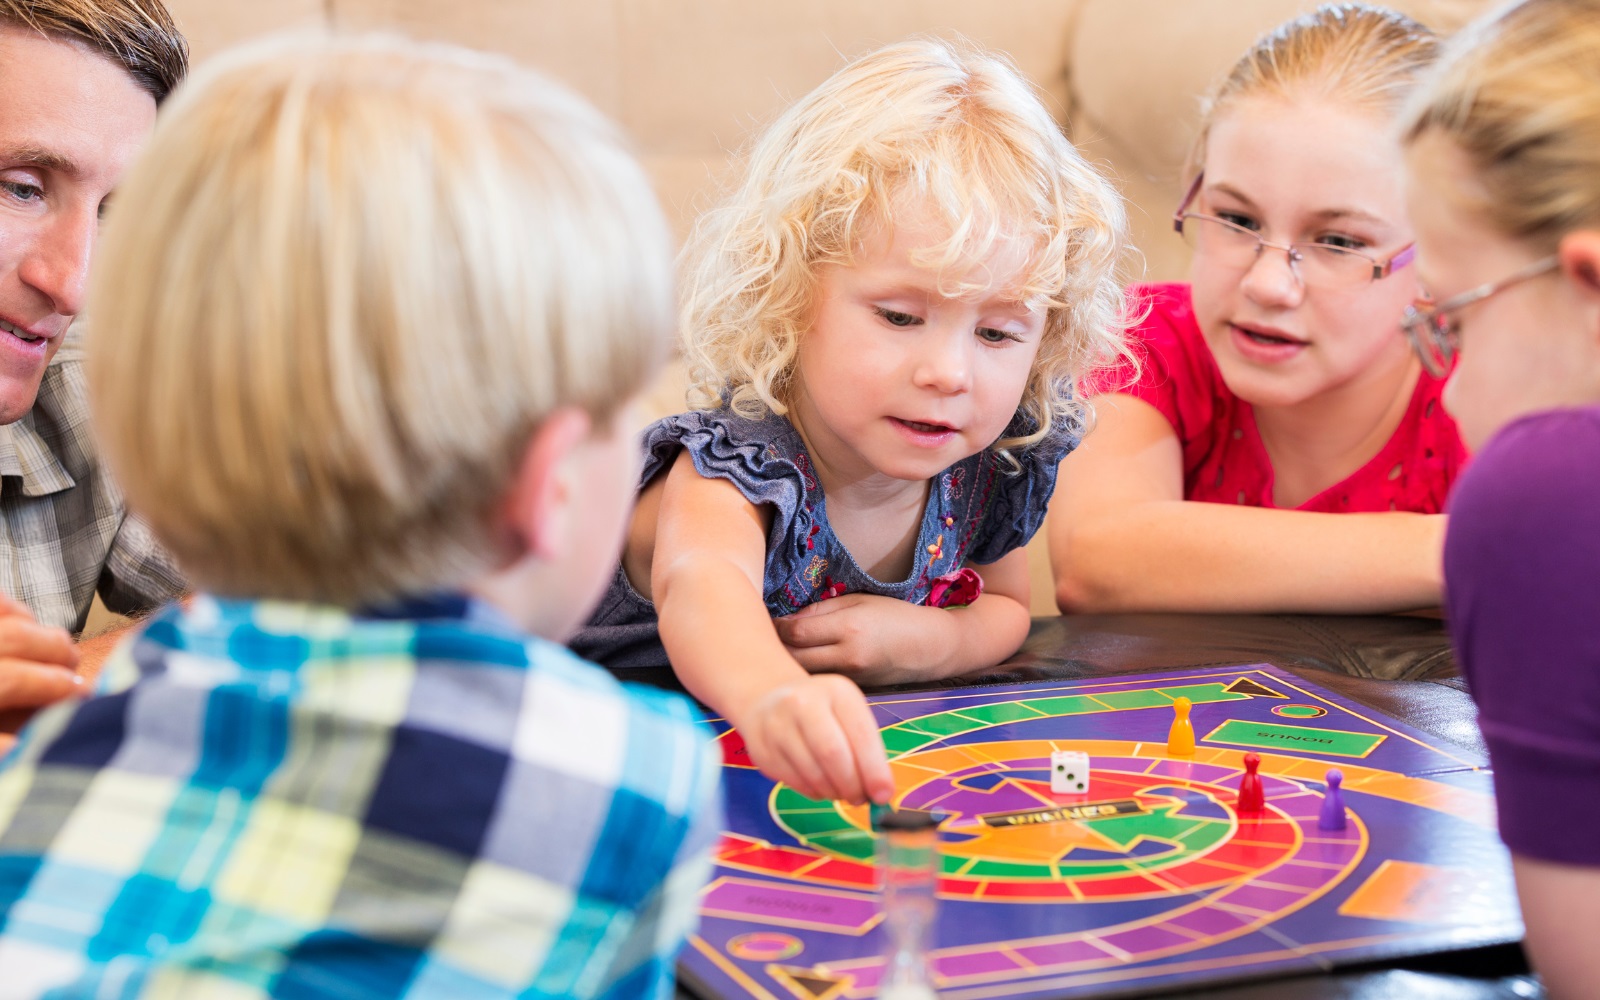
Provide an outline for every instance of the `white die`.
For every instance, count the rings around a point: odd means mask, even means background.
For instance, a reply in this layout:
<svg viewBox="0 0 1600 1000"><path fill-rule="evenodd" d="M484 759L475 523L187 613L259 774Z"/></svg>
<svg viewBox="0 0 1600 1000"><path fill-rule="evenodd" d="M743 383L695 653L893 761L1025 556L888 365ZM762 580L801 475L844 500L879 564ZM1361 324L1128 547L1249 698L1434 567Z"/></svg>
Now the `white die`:
<svg viewBox="0 0 1600 1000"><path fill-rule="evenodd" d="M1053 751L1050 756L1051 792L1061 794L1082 794L1088 791L1090 768L1090 761L1087 753L1074 751Z"/></svg>

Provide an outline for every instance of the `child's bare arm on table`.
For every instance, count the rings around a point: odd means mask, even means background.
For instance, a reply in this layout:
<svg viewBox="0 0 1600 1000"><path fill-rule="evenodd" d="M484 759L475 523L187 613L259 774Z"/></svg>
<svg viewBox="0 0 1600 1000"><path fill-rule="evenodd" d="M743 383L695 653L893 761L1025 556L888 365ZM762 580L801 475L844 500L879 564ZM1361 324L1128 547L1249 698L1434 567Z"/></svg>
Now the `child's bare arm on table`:
<svg viewBox="0 0 1600 1000"><path fill-rule="evenodd" d="M751 504L731 483L700 477L687 453L682 453L668 472L657 521L650 587L657 610L661 638L679 678L692 694L725 716L740 732L760 770L814 798L886 802L894 790L877 725L858 687L842 675L810 675L784 648L762 599L768 512Z"/></svg>
<svg viewBox="0 0 1600 1000"><path fill-rule="evenodd" d="M1600 954L1593 946L1593 929L1600 924L1600 868L1549 862L1513 853L1517 890L1526 926L1526 947L1552 998L1592 997L1596 982L1600 982Z"/></svg>
<svg viewBox="0 0 1600 1000"><path fill-rule="evenodd" d="M1097 401L1097 424L1080 447L1064 460L1047 527L1058 602L1063 611L1148 611L1377 613L1436 606L1442 599L1442 550L1445 516L1401 512L1330 514L1183 501L1182 448L1169 421L1151 405L1131 396L1116 393Z"/></svg>
<svg viewBox="0 0 1600 1000"><path fill-rule="evenodd" d="M938 679L997 664L1015 652L1026 638L1030 621L1030 587L1026 551L1018 548L990 565L972 567L984 580L983 594L970 606L950 609L922 606L879 595L848 594L809 606L776 622L778 634L798 661L808 670L844 673L867 685Z"/></svg>

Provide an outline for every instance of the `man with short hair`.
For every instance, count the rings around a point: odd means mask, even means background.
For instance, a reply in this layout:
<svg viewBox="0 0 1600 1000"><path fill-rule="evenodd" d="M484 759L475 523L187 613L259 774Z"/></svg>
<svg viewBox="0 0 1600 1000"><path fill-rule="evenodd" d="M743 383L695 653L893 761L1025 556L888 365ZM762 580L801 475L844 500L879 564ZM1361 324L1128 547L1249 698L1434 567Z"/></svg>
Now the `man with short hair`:
<svg viewBox="0 0 1600 1000"><path fill-rule="evenodd" d="M28 711L78 690L80 651L70 637L82 629L96 591L112 611L138 614L179 594L182 578L141 522L127 515L120 495L95 456L87 419L81 332L72 323L81 309L101 215L119 179L153 127L157 107L187 72L187 46L160 0L0 0L0 196L0 617L0 725L16 723ZM85 660L102 655L109 642L81 646Z"/></svg>

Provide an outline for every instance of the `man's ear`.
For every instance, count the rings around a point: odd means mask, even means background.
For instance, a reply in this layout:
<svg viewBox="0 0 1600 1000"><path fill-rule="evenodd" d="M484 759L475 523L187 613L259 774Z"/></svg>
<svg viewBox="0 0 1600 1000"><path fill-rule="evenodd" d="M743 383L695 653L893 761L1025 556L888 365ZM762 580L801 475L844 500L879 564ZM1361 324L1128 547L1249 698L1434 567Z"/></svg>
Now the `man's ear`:
<svg viewBox="0 0 1600 1000"><path fill-rule="evenodd" d="M505 507L505 529L525 555L541 560L555 559L562 554L568 534L567 526L573 505L582 502L581 486L571 460L576 449L589 438L592 427L591 417L582 409L567 407L551 412L538 426L524 448Z"/></svg>

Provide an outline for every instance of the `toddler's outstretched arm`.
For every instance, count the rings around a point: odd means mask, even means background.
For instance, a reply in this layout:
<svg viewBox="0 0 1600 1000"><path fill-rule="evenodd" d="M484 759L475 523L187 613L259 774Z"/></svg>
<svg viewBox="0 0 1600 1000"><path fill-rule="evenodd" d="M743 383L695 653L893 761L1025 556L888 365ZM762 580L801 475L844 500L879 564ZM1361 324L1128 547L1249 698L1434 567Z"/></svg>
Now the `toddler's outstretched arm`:
<svg viewBox="0 0 1600 1000"><path fill-rule="evenodd" d="M1063 611L1128 611L1381 613L1438 606L1442 597L1442 551L1445 516L1400 512L1331 514L1184 501L1181 446L1170 422L1151 404L1124 393L1100 397L1095 428L1064 462L1047 524L1058 603Z"/></svg>
<svg viewBox="0 0 1600 1000"><path fill-rule="evenodd" d="M806 670L846 673L862 683L882 684L942 678L997 664L1016 651L1027 636L1030 620L1029 576L1025 549L1016 549L991 565L973 567L984 580L984 592L971 606L947 609L921 606L879 595L849 594L812 605L775 622L779 636Z"/></svg>
<svg viewBox="0 0 1600 1000"><path fill-rule="evenodd" d="M657 608L660 635L676 673L691 693L727 718L741 732L753 760L763 773L813 798L887 802L894 789L877 725L857 685L843 675L810 675L783 647L762 598L768 512L750 503L731 483L701 477L687 453L682 453L668 473L658 517L651 573L651 595Z"/></svg>

